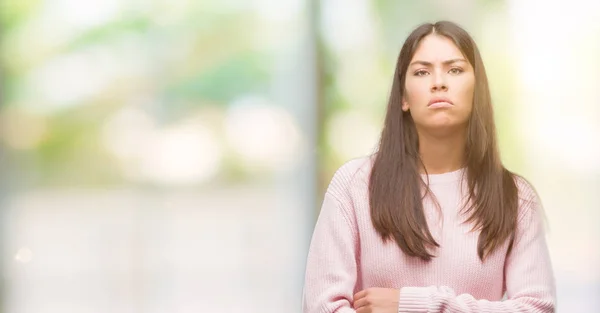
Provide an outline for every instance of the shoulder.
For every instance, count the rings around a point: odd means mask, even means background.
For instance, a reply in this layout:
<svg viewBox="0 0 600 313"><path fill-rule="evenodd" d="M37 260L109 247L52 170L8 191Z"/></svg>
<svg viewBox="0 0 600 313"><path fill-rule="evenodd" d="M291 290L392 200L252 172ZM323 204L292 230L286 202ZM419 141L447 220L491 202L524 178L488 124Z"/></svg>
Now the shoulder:
<svg viewBox="0 0 600 313"><path fill-rule="evenodd" d="M533 184L521 175L514 174L515 182L518 192L518 198L519 220L521 220L527 217L531 218L535 216L541 217L543 208L542 207L541 200Z"/></svg>
<svg viewBox="0 0 600 313"><path fill-rule="evenodd" d="M523 204L528 203L535 202L539 202L539 197L536 190L531 182L522 176L517 174L513 174L514 176L515 182L518 192L518 199L520 203L523 202Z"/></svg>
<svg viewBox="0 0 600 313"><path fill-rule="evenodd" d="M368 184L369 178L371 171L373 160L373 156L369 155L347 161L338 168L335 172L327 189L327 192L337 197L344 197L347 193L351 185L356 184Z"/></svg>

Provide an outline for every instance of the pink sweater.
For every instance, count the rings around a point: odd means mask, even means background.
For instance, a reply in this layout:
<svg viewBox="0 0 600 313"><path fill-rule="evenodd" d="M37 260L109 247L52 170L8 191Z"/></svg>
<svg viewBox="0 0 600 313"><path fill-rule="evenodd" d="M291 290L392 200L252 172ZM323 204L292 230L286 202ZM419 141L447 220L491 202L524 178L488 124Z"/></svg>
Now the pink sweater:
<svg viewBox="0 0 600 313"><path fill-rule="evenodd" d="M344 164L335 174L327 190L309 248L303 296L303 313L350 313L355 311L352 307L354 293L370 287L393 288L400 289L399 312L555 312L555 289L553 273L544 234L539 201L533 189L523 180L518 180L519 190L520 215L513 250L507 256L508 242L482 263L477 254L478 232L470 232L472 226L461 222L466 218L457 211L466 190L461 183L463 170L443 174L429 175L430 188L437 198L443 212L442 217L430 200L424 200L424 210L432 234L441 247L433 253L438 256L429 262L406 256L392 240L384 244L371 224L368 199L368 182L371 166L369 158L359 158Z"/></svg>

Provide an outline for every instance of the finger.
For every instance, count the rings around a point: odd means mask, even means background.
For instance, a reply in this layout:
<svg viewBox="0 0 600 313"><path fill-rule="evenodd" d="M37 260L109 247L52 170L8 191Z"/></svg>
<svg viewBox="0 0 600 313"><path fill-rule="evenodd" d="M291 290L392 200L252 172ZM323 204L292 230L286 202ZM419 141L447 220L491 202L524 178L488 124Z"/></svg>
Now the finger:
<svg viewBox="0 0 600 313"><path fill-rule="evenodd" d="M365 297L359 299L354 301L353 306L355 310L365 307L369 304L367 298Z"/></svg>
<svg viewBox="0 0 600 313"><path fill-rule="evenodd" d="M360 291L354 295L354 300L360 299L366 296L368 289L365 289Z"/></svg>
<svg viewBox="0 0 600 313"><path fill-rule="evenodd" d="M372 313L369 307L363 307L357 310L356 309L356 313Z"/></svg>

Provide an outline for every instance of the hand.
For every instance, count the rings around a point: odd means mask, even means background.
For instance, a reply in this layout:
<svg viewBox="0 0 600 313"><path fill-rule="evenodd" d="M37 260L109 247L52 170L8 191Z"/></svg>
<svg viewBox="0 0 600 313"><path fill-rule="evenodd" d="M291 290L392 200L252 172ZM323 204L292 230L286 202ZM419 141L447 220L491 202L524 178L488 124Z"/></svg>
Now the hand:
<svg viewBox="0 0 600 313"><path fill-rule="evenodd" d="M387 288L369 288L359 292L354 295L354 299L353 306L357 313L398 313L400 290Z"/></svg>

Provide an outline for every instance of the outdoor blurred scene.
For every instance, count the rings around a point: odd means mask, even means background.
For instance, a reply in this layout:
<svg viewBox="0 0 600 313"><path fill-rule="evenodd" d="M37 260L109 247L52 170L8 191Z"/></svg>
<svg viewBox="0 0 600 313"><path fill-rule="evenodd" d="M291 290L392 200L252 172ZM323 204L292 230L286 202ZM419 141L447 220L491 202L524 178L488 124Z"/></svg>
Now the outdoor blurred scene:
<svg viewBox="0 0 600 313"><path fill-rule="evenodd" d="M192 313L263 313L300 312L306 253L325 188L337 168L350 159L373 153L379 136L397 55L405 38L420 23L448 19L465 26L479 45L491 84L503 160L508 167L530 180L541 195L549 223L548 241L557 281L559 313L596 312L600 309L600 24L600 1L489 0L421 1L367 0L198 0L86 0L5 0L0 3L0 194L0 269L0 310L7 313Z"/></svg>

